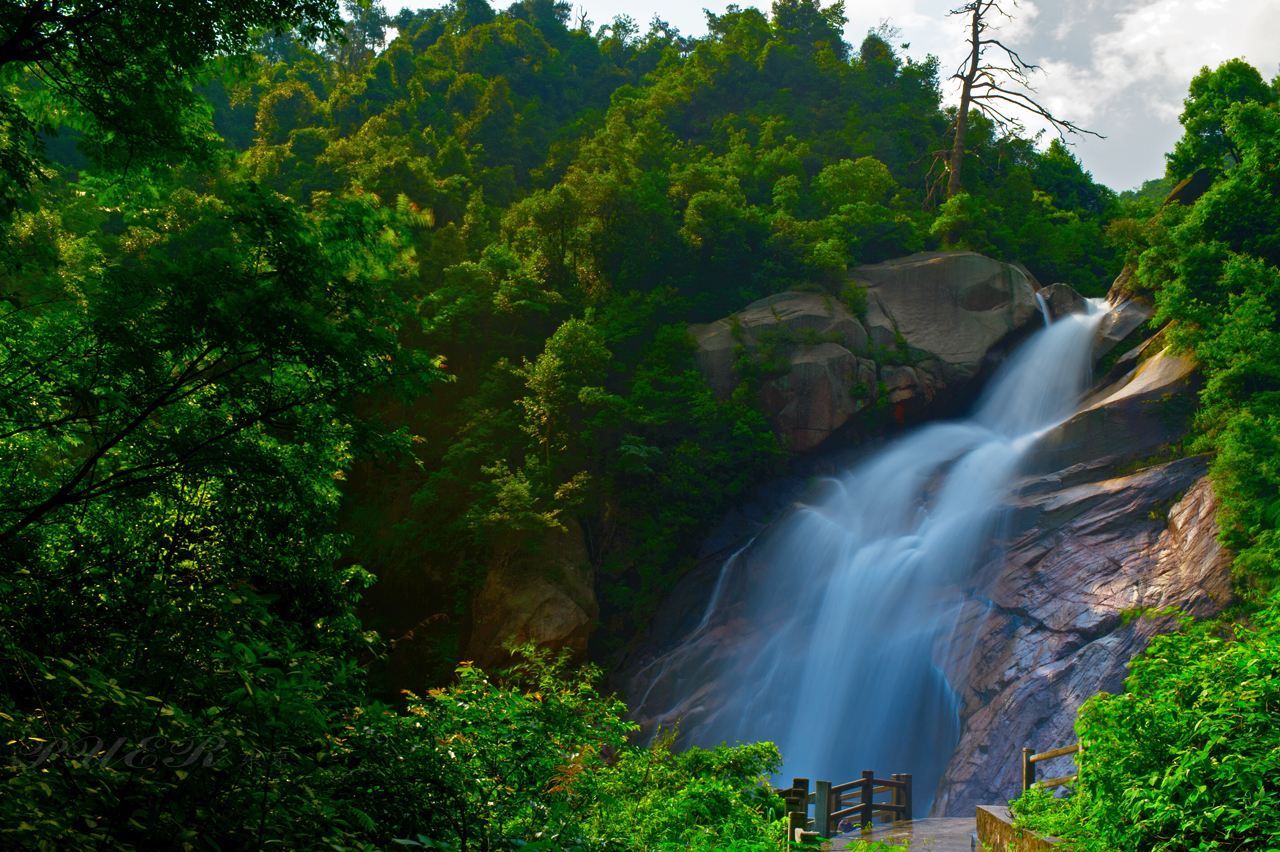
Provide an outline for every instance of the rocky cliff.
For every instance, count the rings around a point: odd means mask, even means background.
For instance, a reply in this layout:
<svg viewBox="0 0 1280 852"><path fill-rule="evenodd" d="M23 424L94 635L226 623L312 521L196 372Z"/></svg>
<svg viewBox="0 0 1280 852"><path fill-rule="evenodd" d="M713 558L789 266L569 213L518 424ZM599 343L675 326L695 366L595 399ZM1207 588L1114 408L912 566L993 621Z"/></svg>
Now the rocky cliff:
<svg viewBox="0 0 1280 852"><path fill-rule="evenodd" d="M938 649L965 686L960 709L962 734L935 801L935 814L970 815L977 804L1001 803L1020 792L1020 751L1025 745L1039 751L1074 742L1075 710L1093 693L1119 690L1129 661L1153 635L1176 627L1175 614L1212 615L1230 599L1229 560L1217 543L1212 490L1204 475L1204 460L1193 458L1152 466L1127 476L1090 481L1021 498L1033 525L1013 540L1006 556L990 567L983 590L966 606L961 631L979 636L974 649ZM1042 765L1043 778L1071 773L1070 757Z"/></svg>
<svg viewBox="0 0 1280 852"><path fill-rule="evenodd" d="M923 253L853 270L842 299L825 293L785 292L751 304L729 317L690 329L698 345L696 360L711 385L723 399L730 395L749 367L762 376L759 391L761 404L784 445L796 452L811 451L851 424L857 414L868 412L868 432L889 417L901 424L945 403L960 400L1011 341L1041 322L1033 284L1023 269L970 252Z"/></svg>
<svg viewBox="0 0 1280 852"><path fill-rule="evenodd" d="M936 413L945 402L962 403L1010 345L1041 322L1031 278L1022 268L968 252L922 254L852 270L841 297L815 292L785 292L751 304L730 317L690 329L698 344L696 359L709 383L725 399L743 379L744 366L759 378L759 402L784 444L797 453L810 452L838 432L861 426L869 433ZM600 612L581 528L571 523L566 530L548 533L536 548L507 561L496 554L483 585L470 599L470 618L459 653L488 667L506 664L505 642L526 640L583 654ZM424 583L391 577L374 590L381 612L396 614L391 659L393 681L416 681L427 649L438 643L428 620L404 632L423 616ZM408 494L397 500L399 511L407 514Z"/></svg>
<svg viewBox="0 0 1280 852"><path fill-rule="evenodd" d="M1120 689L1128 662L1155 633L1174 628L1177 613L1205 617L1219 611L1230 598L1229 555L1218 546L1214 499L1202 458L1177 458L1176 446L1187 430L1198 380L1192 363L1159 347L1158 337L1125 354L1117 363L1119 378L1102 384L1071 418L1042 437L1032 454L1031 473L1018 490L1012 536L1001 556L978 573L973 597L964 614L964 631L979 637L973 648L937 649L946 670L967 687L961 697L962 734L934 804L937 813L969 814L977 804L1000 802L1016 794L1020 783L1020 751L1025 745L1039 751L1074 741L1073 724L1077 707L1093 693ZM1042 770L1052 776L1070 773L1070 758L1062 758ZM1115 337L1115 323L1102 330Z"/></svg>

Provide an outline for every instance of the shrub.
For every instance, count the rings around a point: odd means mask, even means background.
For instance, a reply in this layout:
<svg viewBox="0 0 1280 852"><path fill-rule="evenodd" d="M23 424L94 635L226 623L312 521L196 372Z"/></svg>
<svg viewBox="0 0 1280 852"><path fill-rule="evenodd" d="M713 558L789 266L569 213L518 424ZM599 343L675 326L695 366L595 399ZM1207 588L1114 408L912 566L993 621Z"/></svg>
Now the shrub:
<svg viewBox="0 0 1280 852"><path fill-rule="evenodd" d="M1280 651L1280 609L1276 602L1259 612L1252 627L1205 622L1154 639L1144 655L1134 660L1124 693L1095 695L1082 707L1076 728L1085 749L1079 755L1080 778L1076 795L1060 800L1035 789L1012 804L1023 826L1068 838L1079 850L1141 850L1147 852L1199 849L1243 850L1268 848L1280 834Z"/></svg>

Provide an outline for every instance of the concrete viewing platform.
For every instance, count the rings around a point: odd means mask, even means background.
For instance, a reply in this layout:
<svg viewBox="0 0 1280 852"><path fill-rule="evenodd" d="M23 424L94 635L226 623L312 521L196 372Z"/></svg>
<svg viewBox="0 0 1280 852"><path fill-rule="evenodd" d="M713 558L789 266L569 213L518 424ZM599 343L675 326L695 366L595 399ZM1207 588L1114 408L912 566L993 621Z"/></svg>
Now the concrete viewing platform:
<svg viewBox="0 0 1280 852"><path fill-rule="evenodd" d="M969 852L972 848L972 838L976 831L976 823L974 818L927 818L918 820L902 821L872 826L865 831L855 830L832 839L830 850L845 850L858 841L909 843L910 852Z"/></svg>

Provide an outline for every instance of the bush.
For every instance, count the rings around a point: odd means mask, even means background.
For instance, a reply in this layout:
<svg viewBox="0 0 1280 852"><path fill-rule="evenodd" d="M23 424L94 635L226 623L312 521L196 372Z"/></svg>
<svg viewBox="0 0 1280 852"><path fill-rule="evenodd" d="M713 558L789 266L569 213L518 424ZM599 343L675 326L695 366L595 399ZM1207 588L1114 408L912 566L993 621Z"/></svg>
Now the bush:
<svg viewBox="0 0 1280 852"><path fill-rule="evenodd" d="M625 707L615 699L601 697L592 684L600 672L590 667L569 672L565 656L527 646L515 649L518 665L492 678L468 663L458 667L456 685L410 699L407 715L379 709L352 724L329 788L341 806L334 809L351 825L364 827L354 837L383 845L399 840L429 848L468 849L524 848L625 850L706 849L765 850L779 848L784 835L782 802L764 783L781 761L776 747L768 743L675 753L669 736L646 748L627 744L626 737L637 727L623 718Z"/></svg>
<svg viewBox="0 0 1280 852"><path fill-rule="evenodd" d="M1094 696L1082 708L1076 727L1084 748L1079 757L1080 777L1075 795L1057 800L1045 791L1032 790L1012 804L1021 824L1034 830L1068 838L1077 849L1103 852L1208 849L1236 850L1269 849L1280 831L1280 642L1280 602L1273 601L1250 627L1203 623L1153 639L1145 654L1135 660L1123 694Z"/></svg>
<svg viewBox="0 0 1280 852"><path fill-rule="evenodd" d="M1154 639L1145 654L1134 661L1123 695L1097 695L1083 706L1077 728L1086 748L1079 760L1083 787L1093 800L1091 830L1111 849L1171 850L1180 849L1262 849L1280 834L1280 651L1280 616L1274 606L1259 615L1256 629L1203 624Z"/></svg>

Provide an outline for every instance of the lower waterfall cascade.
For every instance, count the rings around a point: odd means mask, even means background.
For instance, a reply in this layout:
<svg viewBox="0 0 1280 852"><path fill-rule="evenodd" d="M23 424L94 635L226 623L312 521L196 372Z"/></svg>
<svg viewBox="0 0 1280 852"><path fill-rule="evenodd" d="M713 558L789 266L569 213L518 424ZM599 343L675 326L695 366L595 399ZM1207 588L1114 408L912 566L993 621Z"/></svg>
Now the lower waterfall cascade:
<svg viewBox="0 0 1280 852"><path fill-rule="evenodd" d="M783 774L845 782L864 770L913 773L917 815L926 813L960 734L957 694L975 638L956 630L960 608L976 597L974 571L997 554L1013 485L1036 438L1072 415L1091 379L1095 333L1106 311L1103 300L1090 300L1087 313L1062 317L1023 342L995 373L968 418L926 425L895 439L838 474L815 483L802 500L725 560L697 625L639 673L648 683L632 712L678 730L683 743L702 746L765 740L776 742L784 758Z"/></svg>

